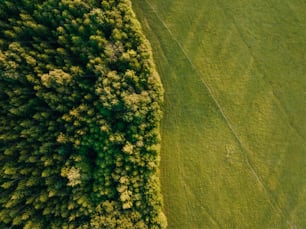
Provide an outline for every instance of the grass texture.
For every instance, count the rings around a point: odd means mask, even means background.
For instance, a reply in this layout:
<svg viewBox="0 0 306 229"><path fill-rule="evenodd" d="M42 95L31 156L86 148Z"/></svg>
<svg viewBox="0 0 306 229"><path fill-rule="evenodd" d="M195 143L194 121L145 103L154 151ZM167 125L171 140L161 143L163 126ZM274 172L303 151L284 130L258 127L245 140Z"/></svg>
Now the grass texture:
<svg viewBox="0 0 306 229"><path fill-rule="evenodd" d="M306 67L305 63L306 33L306 2L299 0L270 1L256 0L236 0L232 1L220 0L211 1L205 0L144 0L134 1L133 7L151 43L155 59L165 90L164 116L162 126L161 181L169 229L218 228L306 228L306 222L306 94Z"/></svg>

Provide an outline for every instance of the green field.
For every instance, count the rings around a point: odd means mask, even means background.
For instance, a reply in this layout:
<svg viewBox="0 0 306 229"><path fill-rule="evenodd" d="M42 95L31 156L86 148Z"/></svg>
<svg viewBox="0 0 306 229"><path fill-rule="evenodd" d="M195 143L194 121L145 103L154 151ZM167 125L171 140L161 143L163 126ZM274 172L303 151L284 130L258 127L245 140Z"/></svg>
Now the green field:
<svg viewBox="0 0 306 229"><path fill-rule="evenodd" d="M306 34L306 2L302 0L235 0L231 1L221 0L142 0L133 2L134 9L152 46L155 61L165 89L164 117L162 124L161 181L169 229L218 228L306 228Z"/></svg>

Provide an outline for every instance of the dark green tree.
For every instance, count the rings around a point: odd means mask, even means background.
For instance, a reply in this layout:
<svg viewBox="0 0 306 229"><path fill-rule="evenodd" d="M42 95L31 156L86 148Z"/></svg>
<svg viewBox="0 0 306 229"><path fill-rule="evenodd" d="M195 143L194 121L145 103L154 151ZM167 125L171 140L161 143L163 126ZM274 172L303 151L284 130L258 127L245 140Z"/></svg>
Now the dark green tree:
<svg viewBox="0 0 306 229"><path fill-rule="evenodd" d="M128 0L22 0L16 1L2 0L0 4L0 187L0 228L166 228L166 221L162 209L158 175L159 157L159 125L163 90L152 61L150 46L145 39Z"/></svg>

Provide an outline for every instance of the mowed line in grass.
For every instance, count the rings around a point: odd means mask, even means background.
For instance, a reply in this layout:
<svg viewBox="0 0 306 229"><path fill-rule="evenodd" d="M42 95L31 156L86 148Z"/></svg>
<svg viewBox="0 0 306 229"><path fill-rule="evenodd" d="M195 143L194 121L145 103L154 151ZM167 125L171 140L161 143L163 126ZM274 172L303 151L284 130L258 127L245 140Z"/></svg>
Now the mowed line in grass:
<svg viewBox="0 0 306 229"><path fill-rule="evenodd" d="M297 133L298 137L300 137L305 143L305 139L300 132L288 119L290 119L287 115L286 109L285 108L281 101L274 92L273 88L271 84L267 79L267 73L261 67L257 58L253 53L252 49L249 47L248 43L245 39L239 28L239 27L235 20L222 6L222 5L219 0L215 1L217 2L220 8L221 8L228 19L231 20L235 28L235 30L239 35L240 39L249 53L252 59L253 62L254 60L254 65L256 65L256 67L263 76L261 79L266 83L265 87L271 88L272 98L273 96L274 101L273 101L277 106L280 112L282 112L282 116L286 117L282 120L287 123L289 128L290 128Z"/></svg>
<svg viewBox="0 0 306 229"><path fill-rule="evenodd" d="M305 134L305 128L297 128L294 124L295 119L289 116L295 115L299 116L299 119L304 118L305 108L305 90L303 90L305 87L305 70L304 59L303 58L299 59L295 59L297 63L304 67L297 70L292 69L292 65L289 64L287 65L288 69L293 70L288 75L288 79L293 80L288 82L283 82L284 80L277 78L277 75L271 70L275 69L266 69L266 66L258 67L260 65L259 63L253 64L258 74L264 75L256 78L261 82L265 90L269 89L269 94L264 99L270 102L274 107L273 116L279 126L276 130L275 136L279 134L278 132L283 131L281 140L273 141L270 142L269 147L274 150L277 154L279 150L280 151L284 151L284 147L274 147L275 144L279 144L283 142L291 145L292 149L288 148L285 156L290 156L293 150L293 156L297 158L299 157L302 163L297 163L298 166L287 165L285 160L283 166L287 166L287 169L284 169L284 171L297 173L298 171L300 181L303 181L304 175L303 177L302 167L305 167L303 163L305 148L305 137L303 137L303 130ZM258 55L257 48L252 51L256 54L252 55L252 59L263 59L269 64L269 59L265 57L267 54L279 62L289 56L297 55L298 57L302 53L305 48L305 30L299 30L298 36L296 36L297 42L301 44L301 49L298 53L294 50L290 50L286 49L288 55L280 56L275 52L268 53L264 53L265 55ZM294 103L286 103L274 95L280 92L283 88L283 92L289 93L284 98L283 96L282 100L292 97L296 97ZM282 46L287 40L285 34L279 35L275 32L272 34L270 39L274 39L273 35L274 36L281 40ZM291 189L292 188L296 188L293 193L287 192L287 197L289 200L292 196L296 198L297 194L296 190L299 190L301 187L292 185ZM279 195L276 199L280 200L280 194L283 188L286 192L287 187L286 182L283 182L282 187L279 188L280 192L278 193L276 192L272 195ZM296 113L290 110L285 111L284 106L295 105L294 109L298 109ZM282 82L282 87L276 88L271 85L279 81ZM249 45L247 41L243 42L247 47L246 53L252 50L252 46ZM269 153L263 162L265 163L269 162L270 158ZM294 137L291 136L287 138L285 131L286 132L291 132ZM284 212L288 214L287 206L282 206ZM290 26L290 27L283 28L289 30L298 30ZM299 86L294 85L295 81L300 82ZM279 68L280 64L273 66L277 69ZM286 76L287 72L278 72L282 74ZM295 161L291 157L289 163ZM300 94L297 96L292 96L298 92ZM234 93L227 92L226 96ZM300 23L295 27L302 27ZM231 73L224 72L224 76ZM305 182L298 182L304 186ZM240 42L236 35L237 43ZM264 104L269 102L262 101L263 105ZM249 120L253 120L251 114ZM305 122L301 122L301 126L303 126ZM227 101L224 98L220 101ZM271 114L267 113L264 115L267 116ZM264 170L259 165L260 170ZM292 87L285 88L287 85ZM238 30L237 25L235 25L237 31ZM270 124L266 125L268 129ZM287 223L291 224L289 219ZM265 50L266 46L261 49ZM231 57L232 54L227 56L227 57ZM243 135L247 136L248 132ZM253 158L256 160L257 155ZM236 43L232 41L232 45ZM229 62L233 58L229 58ZM301 216L299 221L302 221ZM289 35L293 33L288 32ZM227 105L225 102L223 106ZM234 103L227 103L231 105ZM263 173L265 178L266 174ZM289 16L286 18L290 18L290 14ZM238 35L241 37L241 33ZM200 58L194 58L198 60ZM240 120L236 120L236 124L237 122ZM293 205L290 202L289 205ZM291 179L294 178L292 175ZM268 117L263 117L266 119ZM286 177L290 177L290 175ZM305 204L305 200L303 203ZM274 156L273 154L270 155Z"/></svg>
<svg viewBox="0 0 306 229"><path fill-rule="evenodd" d="M200 198L196 197L194 201L191 201L190 197L184 194L180 195L176 192L182 191L180 189L184 190L186 186L178 184L179 185L172 185L179 190L175 190L176 195L174 194L177 198L173 198L173 195L168 195L167 191L165 194L166 204L170 204L166 210L168 211L170 217L170 223L172 222L169 227L172 228L192 228L192 225L199 226L200 228L202 224L204 228L208 225L208 221L207 217L201 216L203 214L203 209L207 209L205 201L206 195L203 194L204 200ZM182 168L184 166L184 160L177 160L178 156L175 156L173 151L172 156L169 160L165 159L168 155L164 155L164 160L163 158L161 163L167 163L168 168L166 173L170 173L172 169L178 165L183 164ZM199 104L195 104L194 109L189 111L195 113L196 109L206 111L200 115L205 115L209 116L210 112L218 109L211 109L208 107L212 106L212 101L208 101L205 105L207 108L201 109L204 105L199 106ZM201 81L197 81L196 84L201 87L197 90L194 90L195 95L189 97L189 98L193 97L194 98L202 99L204 97L204 102L202 103L206 103L206 98L210 96L206 93L203 93L206 95L196 95L196 93L203 91L203 89ZM178 201L184 202L181 197L185 198L186 203L180 204L185 207L189 205L192 205L196 203L200 203L196 207L190 208L190 211L181 208L176 206L174 202L180 202ZM180 115L179 112L173 112L174 116L168 117L171 116L167 114L167 108L166 111L165 118L173 119L174 125L180 125L180 122L174 120ZM169 177L176 177L178 182L181 180L183 184L184 179L190 179L190 177L176 176L180 173L169 174ZM168 89L168 92L166 93L166 102L170 100L170 102L175 100L177 98L176 94L175 96L172 97ZM163 133L163 142L168 143L164 145L164 148L168 147L171 142L171 138L167 141L167 136ZM197 160L202 158L197 158L198 155L193 158L191 157L187 159L193 163ZM173 134L168 125L165 128L167 133ZM198 186L202 189L203 184L200 183L206 182L199 179ZM211 117L218 117L219 121L223 122L219 114L215 114ZM192 74L197 75L192 70L189 65L188 70ZM209 136L208 141L212 142L212 138L216 137L218 136ZM176 105L178 106L173 106L173 108L179 109L184 106ZM184 83L190 83L190 79L188 82L183 82L177 86L184 86ZM183 92L185 89L176 88L179 92ZM198 127L197 125L202 123L198 123L193 125L196 130ZM189 134L191 136L195 135L197 131L193 132ZM246 179L247 184L250 180L252 183L252 178ZM163 181L170 186L168 182L170 180L165 181L166 179ZM171 68L171 63L168 62L168 67ZM205 145L205 136L203 136L203 142ZM167 199L174 199L168 202L171 203L167 203ZM168 164L174 162L173 167ZM190 118L194 117L195 114L191 114ZM214 125L214 123L212 122L207 125ZM196 174L198 172L195 170L192 171ZM187 144L186 138L184 142L187 146ZM188 168L183 168L186 170L191 169L186 166ZM168 96L171 96L172 98L167 99ZM199 173L199 177L204 174ZM170 146L171 150L175 147ZM173 51L177 50L176 46ZM205 132L205 124L203 128ZM180 132L184 132L183 128ZM216 191L215 195L219 195ZM197 214L193 214L198 210ZM196 220L192 220L192 218L196 218ZM188 116L188 111L185 111ZM214 183L214 180L209 182ZM165 123L169 124L166 120ZM188 71L187 74L191 74ZM225 129L224 127L219 129ZM164 151L168 151L165 148ZM218 224L212 224L216 226ZM182 103L184 103L183 100L182 98ZM230 132L228 135L231 136ZM176 66L180 64L176 64L175 68ZM191 166L196 166L195 164ZM164 177L166 175L162 174ZM207 179L212 179L208 177ZM195 86L189 87L191 88ZM211 157L208 158L212 159ZM257 188L253 189L256 190ZM183 72L180 73L183 74ZM215 134L218 135L218 133Z"/></svg>
<svg viewBox="0 0 306 229"><path fill-rule="evenodd" d="M296 113L288 111L289 103L285 101L281 93L288 92L296 97L290 86L281 88L275 86L276 81L274 69L269 69L259 61L255 65L246 46L250 44L249 37L244 44L232 24L226 19L217 3L195 1L188 6L188 1L167 1L162 4L157 1L149 1L154 7L184 50L195 66L195 71L186 65L188 61L173 42L152 11L142 2L135 5L152 45L156 60L166 91L165 116L162 127L163 144L162 149L162 181L170 228L197 228L218 227L217 223L212 222L203 212L203 205L222 227L228 228L281 227L306 225L301 216L305 200L303 176L303 155L305 151L304 128L296 128L294 116L303 121L302 109ZM208 82L214 94L233 124L243 143L250 149L251 159L266 185L275 205L282 209L288 217L281 216L279 211L269 207L269 199L262 188L252 182L257 182L245 164L243 153L222 119L205 90L200 84L196 70ZM250 3L242 2L240 7L237 0L231 8L224 2L220 2L231 15L231 10L242 10ZM257 46L253 56L260 61L267 54L258 52ZM268 78L268 83L264 81L257 65L261 65ZM301 84L295 89L302 94L303 82L300 78ZM280 98L280 105L273 96L273 92ZM300 68L296 73L300 77L304 70ZM304 103L302 99L297 102L302 108ZM182 192L185 183L187 184L186 193ZM273 58L276 53L268 53ZM301 133L299 137L294 129ZM142 10L146 15L141 16ZM293 151L292 158L289 152ZM195 13L190 16L190 11ZM293 124L291 130L289 124Z"/></svg>
<svg viewBox="0 0 306 229"><path fill-rule="evenodd" d="M249 156L249 151L250 151L243 143L233 127L230 121L224 112L221 106L218 101L215 97L210 87L204 79L202 73L198 71L198 70L191 60L183 47L180 42L176 39L167 25L162 19L158 13L149 1L145 0L145 1L150 7L160 22L165 28L166 29L170 36L177 45L189 63L194 72L198 75L202 83L207 90L211 98L216 105L228 127L237 141L241 147L242 151L244 152L244 156L245 162L255 177L258 182L263 188L267 195L270 200L269 201L273 208L278 210L277 211L284 217L288 217L288 214L283 212L279 205L278 204L275 200L273 196L268 190L262 178L257 172L253 165L250 161ZM253 55L250 51L250 55L256 60L253 56ZM243 43L245 43L245 42L241 36ZM213 221L217 222L215 219Z"/></svg>

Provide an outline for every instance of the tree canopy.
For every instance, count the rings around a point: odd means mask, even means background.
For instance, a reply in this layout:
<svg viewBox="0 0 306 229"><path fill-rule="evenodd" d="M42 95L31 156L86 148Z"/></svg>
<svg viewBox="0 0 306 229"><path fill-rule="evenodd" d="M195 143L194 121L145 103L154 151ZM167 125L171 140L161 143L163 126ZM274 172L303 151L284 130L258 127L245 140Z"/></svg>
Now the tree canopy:
<svg viewBox="0 0 306 229"><path fill-rule="evenodd" d="M159 127L163 90L152 60L150 47L144 36L133 12L129 0L24 0L16 1L2 0L0 4L0 189L0 228L7 228L140 228L166 228L166 220L162 210L159 179Z"/></svg>

